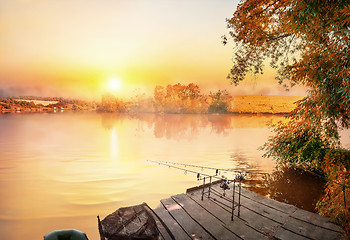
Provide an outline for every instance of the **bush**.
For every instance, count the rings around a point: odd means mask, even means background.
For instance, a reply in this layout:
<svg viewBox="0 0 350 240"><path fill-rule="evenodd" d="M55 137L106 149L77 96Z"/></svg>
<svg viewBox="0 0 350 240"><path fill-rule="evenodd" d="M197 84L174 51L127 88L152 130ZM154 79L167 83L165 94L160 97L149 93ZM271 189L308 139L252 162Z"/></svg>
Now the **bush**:
<svg viewBox="0 0 350 240"><path fill-rule="evenodd" d="M284 163L304 164L316 170L321 170L321 166L324 161L325 155L331 148L331 144L326 137L324 137L321 130L306 122L301 124L293 122L286 123L280 122L275 125L271 125L274 129L275 135L269 138L269 140L261 149L266 151L264 155L266 157L273 157L278 161Z"/></svg>
<svg viewBox="0 0 350 240"><path fill-rule="evenodd" d="M322 199L318 202L316 207L317 211L321 214L332 218L339 224L343 226L350 236L350 167L350 151L343 149L332 149L326 153L324 162L322 166L323 171L327 175L330 180L326 185L325 194Z"/></svg>
<svg viewBox="0 0 350 240"><path fill-rule="evenodd" d="M208 109L208 113L227 113L228 109L228 101L229 95L227 91L225 90L219 90L215 93L210 93L210 95L209 95L213 102L209 105Z"/></svg>
<svg viewBox="0 0 350 240"><path fill-rule="evenodd" d="M346 232L350 235L350 188L345 188L341 185L336 183L340 183L345 185L350 186L350 172L345 168L342 170L333 170L332 174L334 177L333 181L328 182L326 186L325 193L324 197L318 202L316 206L316 210L322 215L324 215L333 218L335 222L343 226Z"/></svg>

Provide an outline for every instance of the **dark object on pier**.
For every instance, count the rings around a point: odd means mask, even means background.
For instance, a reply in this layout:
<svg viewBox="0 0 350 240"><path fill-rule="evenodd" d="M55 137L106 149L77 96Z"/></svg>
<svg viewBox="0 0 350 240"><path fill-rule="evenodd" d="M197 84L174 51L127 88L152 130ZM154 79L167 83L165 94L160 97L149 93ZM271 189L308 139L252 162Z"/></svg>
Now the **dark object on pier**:
<svg viewBox="0 0 350 240"><path fill-rule="evenodd" d="M120 208L116 211L106 217L101 221L98 215L98 226L101 239L102 240L156 240L160 239L160 234L155 221L152 215L151 211L152 211L146 203L142 203L142 204L129 207Z"/></svg>
<svg viewBox="0 0 350 240"><path fill-rule="evenodd" d="M81 231L74 229L65 229L61 230L55 230L48 233L44 236L44 240L88 240L88 239L85 233Z"/></svg>

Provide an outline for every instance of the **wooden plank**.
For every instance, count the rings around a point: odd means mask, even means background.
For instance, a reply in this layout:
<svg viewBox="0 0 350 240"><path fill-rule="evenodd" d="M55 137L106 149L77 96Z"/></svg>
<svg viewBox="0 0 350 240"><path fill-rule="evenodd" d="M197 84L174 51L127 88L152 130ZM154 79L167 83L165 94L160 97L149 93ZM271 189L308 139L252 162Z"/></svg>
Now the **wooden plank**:
<svg viewBox="0 0 350 240"><path fill-rule="evenodd" d="M169 213L164 207L161 203L154 211L157 215L160 219L161 218L164 223L176 239L185 239L183 240L189 239L187 240L191 239L190 237L181 227Z"/></svg>
<svg viewBox="0 0 350 240"><path fill-rule="evenodd" d="M343 230L338 226L330 222L330 219L304 210L299 209L293 206L289 208L288 204L282 203L271 199L267 200L268 198L258 195L242 188L241 203L241 217L251 224L249 220L244 217L245 208L281 223L283 225L271 228L276 230L275 237L288 237L285 239L301 239L306 238L317 239L321 239L325 236L330 239L337 239L342 236ZM231 187L230 191L226 191L226 196L232 198L233 191ZM212 189L218 190L219 186L215 185ZM236 191L235 198L238 202L238 194ZM264 203L262 205L258 202ZM285 213L289 211L289 214ZM277 235L281 233L281 236Z"/></svg>
<svg viewBox="0 0 350 240"><path fill-rule="evenodd" d="M145 208L148 213L152 215L152 216L156 222L157 227L161 235L162 239L163 240L174 240L175 238L172 234L167 231L170 231L165 225L160 217L147 205L147 207Z"/></svg>
<svg viewBox="0 0 350 240"><path fill-rule="evenodd" d="M255 201L260 204L263 204L267 206L288 214L290 214L296 211L298 208L292 205L277 201L250 191L242 187L242 195L247 198L249 198L254 201Z"/></svg>
<svg viewBox="0 0 350 240"><path fill-rule="evenodd" d="M269 235L272 233L272 229L276 229L278 227L282 225L282 224L269 218L266 218L265 216L258 213L248 208L243 205L243 199L241 199L241 203L242 205L240 209L240 218L245 221L246 221L249 226L255 229L260 232L264 233L265 235ZM232 187L229 195L229 191L226 191L227 197L232 198ZM238 201L238 198L235 198L235 201ZM235 214L237 214L237 210L235 210ZM213 186L216 187L218 186Z"/></svg>
<svg viewBox="0 0 350 240"><path fill-rule="evenodd" d="M268 235L270 234L272 229L276 228L281 225L281 224L263 216L251 210L244 207L241 207L240 212L240 218L245 221L246 221L248 225L255 229Z"/></svg>
<svg viewBox="0 0 350 240"><path fill-rule="evenodd" d="M334 240L343 239L343 237L341 233L330 230L323 228L317 226L307 222L298 220L298 219L291 217L289 217L287 221L282 227L286 229L311 239L325 240L329 240L334 239Z"/></svg>
<svg viewBox="0 0 350 240"><path fill-rule="evenodd" d="M224 222L224 227L226 228L242 239L252 240L259 239L267 239L268 237L263 234L255 229L248 226L241 218L235 217L233 221L231 221L231 215L230 211L224 208L211 200L204 198L202 202L201 197L201 193L197 191L198 192L191 192L187 194L187 195L208 211L217 218Z"/></svg>
<svg viewBox="0 0 350 240"><path fill-rule="evenodd" d="M235 213L234 221L231 221L231 208L227 206L223 206L212 200L207 198L201 199L202 188L197 188L187 192L187 194L179 194L167 199L161 200L161 205L154 211L159 219L158 225L164 239L170 239L172 233L174 238L179 239L276 239L286 240L293 239L299 240L314 239L345 239L344 231L338 226L325 217L299 209L294 206L276 201L249 191L242 187L240 217L237 217L237 207ZM226 197L232 199L232 184L230 184L230 190L226 191ZM211 186L216 190L222 192L218 184ZM238 187L236 187L235 199L238 203ZM166 225L170 234L166 235L166 230ZM211 196L220 199L218 196ZM231 205L227 200L226 204Z"/></svg>
<svg viewBox="0 0 350 240"><path fill-rule="evenodd" d="M200 225L207 231L216 239L241 239L235 235L230 231L223 227L223 222L211 214L206 209L199 205L185 194L180 194L172 197L178 204L182 206L183 209Z"/></svg>
<svg viewBox="0 0 350 240"><path fill-rule="evenodd" d="M290 214L285 213L275 209L259 203L249 198L248 198L241 194L241 209L244 207L261 215L279 223L282 224L286 221L287 217L289 217ZM227 197L232 200L232 196L233 192L232 187L228 192L226 189L226 197ZM235 192L235 201L239 201L238 200L239 195L238 192ZM220 190L218 186L214 186L213 189L220 192Z"/></svg>
<svg viewBox="0 0 350 240"><path fill-rule="evenodd" d="M274 237L281 240L308 240L310 239L303 236L296 234L295 233L285 229L282 227L276 230L274 235L272 236Z"/></svg>
<svg viewBox="0 0 350 240"><path fill-rule="evenodd" d="M309 222L320 227L325 228L330 230L335 231L342 233L343 231L343 229L339 226L333 223L332 223L330 218L306 211L301 209L297 209L291 216L294 218Z"/></svg>
<svg viewBox="0 0 350 240"><path fill-rule="evenodd" d="M213 237L185 212L184 209L171 198L160 200L163 205L168 211L171 216L178 222L188 235L192 237L193 239L197 238L198 239L214 239Z"/></svg>
<svg viewBox="0 0 350 240"><path fill-rule="evenodd" d="M242 187L241 190L241 204L247 201L247 199L258 204L281 212L289 215L297 210L297 207L268 198L255 193L248 190ZM226 190L226 195L230 197L232 197L233 189L233 183L231 183L230 185L229 183L230 190ZM212 186L215 190L223 192L223 191L219 186L218 184ZM235 187L236 194L238 194L238 185L236 182L236 189ZM238 202L238 197L234 200ZM235 195L235 197L238 196L238 195Z"/></svg>
<svg viewBox="0 0 350 240"><path fill-rule="evenodd" d="M201 193L197 191L198 192L191 192L187 193L188 197L195 201L209 212L216 217L221 221L225 223L229 220L231 221L231 214L228 208L223 207L210 200L206 197L203 198L203 202L201 199Z"/></svg>

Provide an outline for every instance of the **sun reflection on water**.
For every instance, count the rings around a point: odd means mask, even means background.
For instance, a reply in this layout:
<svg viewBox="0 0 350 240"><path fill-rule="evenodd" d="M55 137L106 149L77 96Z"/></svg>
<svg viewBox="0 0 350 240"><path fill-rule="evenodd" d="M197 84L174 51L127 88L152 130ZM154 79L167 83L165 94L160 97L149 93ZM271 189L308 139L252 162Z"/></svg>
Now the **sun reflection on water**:
<svg viewBox="0 0 350 240"><path fill-rule="evenodd" d="M119 144L117 131L116 127L114 127L111 129L110 138L110 158L113 160L118 160L119 152Z"/></svg>

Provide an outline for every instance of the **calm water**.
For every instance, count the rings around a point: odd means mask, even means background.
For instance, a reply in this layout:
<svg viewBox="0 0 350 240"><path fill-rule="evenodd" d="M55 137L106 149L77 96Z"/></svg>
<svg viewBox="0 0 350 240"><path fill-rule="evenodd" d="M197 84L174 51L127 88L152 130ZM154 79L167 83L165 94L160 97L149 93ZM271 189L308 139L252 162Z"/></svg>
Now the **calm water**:
<svg viewBox="0 0 350 240"><path fill-rule="evenodd" d="M314 195L321 194L319 188L322 184L289 169L274 170L274 161L260 157L263 153L256 149L265 142L270 133L265 124L270 121L276 122L284 118L277 116L221 115L157 115L153 114L135 115L98 114L92 113L61 113L57 114L18 114L0 115L0 235L2 239L42 239L44 234L54 229L77 228L87 233L89 239L99 239L96 215L103 217L120 207L146 202L152 207L157 207L160 199L183 192L188 188L199 184L194 175L166 167L150 164L146 159L169 161L209 166L217 168L227 168L262 171L275 174L269 190L256 190L271 196L294 203L287 195L292 195L299 191L300 187L295 190L289 186L291 175L293 184L305 185L308 181L312 189L316 189ZM345 145L349 145L349 136L345 133ZM304 197L305 193L300 193L297 201ZM307 205L308 198L299 205ZM291 193L285 191L285 185Z"/></svg>

